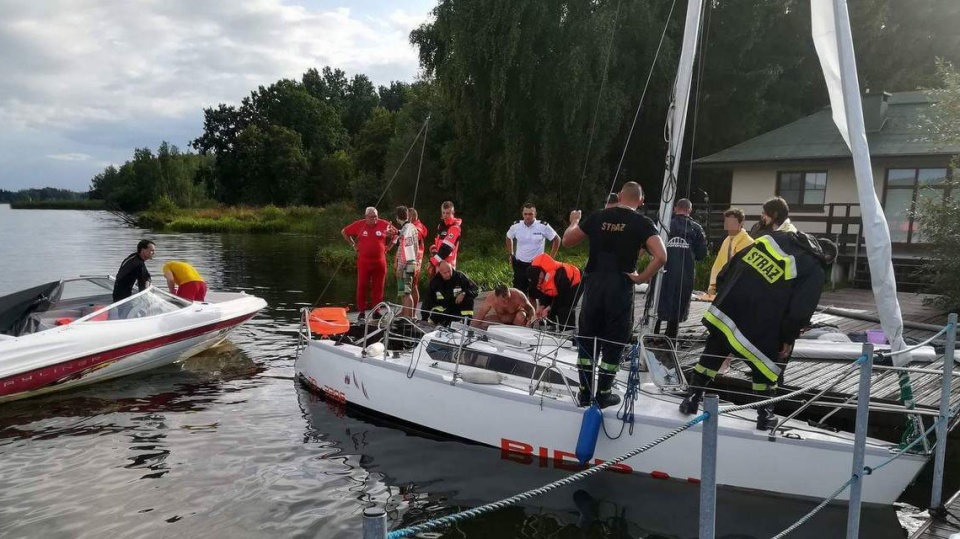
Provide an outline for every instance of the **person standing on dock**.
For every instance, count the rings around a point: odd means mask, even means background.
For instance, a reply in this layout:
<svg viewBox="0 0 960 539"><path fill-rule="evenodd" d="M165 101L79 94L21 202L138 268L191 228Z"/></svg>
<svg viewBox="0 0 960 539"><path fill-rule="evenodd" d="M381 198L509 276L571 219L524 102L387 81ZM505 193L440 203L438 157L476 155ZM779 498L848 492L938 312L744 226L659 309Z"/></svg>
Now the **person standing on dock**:
<svg viewBox="0 0 960 539"><path fill-rule="evenodd" d="M578 403L587 407L591 399L593 362L599 361L599 373L596 398L600 407L614 406L620 402L620 397L611 392L624 347L630 338L633 315L634 284L648 281L667 262L667 253L652 221L635 210L643 204L643 191L637 182L626 182L619 194L619 204L588 216L582 223L580 209L570 212L570 224L563 236L562 245L568 249L589 238L589 255L583 278L584 296L578 323L577 339L579 352L578 369L580 380ZM637 271L640 250L645 248L653 258L641 274ZM601 353L595 357L594 348Z"/></svg>
<svg viewBox="0 0 960 539"><path fill-rule="evenodd" d="M522 220L516 221L508 230L506 234L506 247L513 272L513 288L526 292L532 287L527 277L527 270L534 258L545 252L544 241L552 241L551 256L555 258L560 246L560 237L547 222L536 219L537 212L535 205L529 202L522 205ZM514 250L514 241L516 241L516 247Z"/></svg>
<svg viewBox="0 0 960 539"><path fill-rule="evenodd" d="M162 266L161 270L166 280L170 292L184 299L193 301L204 302L207 291L207 286L201 275L189 263L182 261L169 261Z"/></svg>
<svg viewBox="0 0 960 539"><path fill-rule="evenodd" d="M112 298L115 303L133 295L132 289L135 283L139 291L145 290L151 283L151 276L144 262L153 258L156 250L155 243L150 240L141 240L137 246L137 251L129 255L123 260L115 278Z"/></svg>
<svg viewBox="0 0 960 539"><path fill-rule="evenodd" d="M717 276L729 261L739 252L752 245L754 240L743 228L743 222L745 218L744 212L738 208L730 208L724 212L724 228L728 235L723 242L711 269L710 281L707 296L716 296Z"/></svg>
<svg viewBox="0 0 960 539"><path fill-rule="evenodd" d="M713 381L724 359L731 354L744 360L751 367L754 393L765 399L774 398L783 366L791 354L794 342L815 311L823 287L826 265L833 260L817 239L796 230L784 230L783 221L777 221L775 215L786 216L785 201L773 199L767 202L776 208L763 206L773 231L759 237L752 246L735 255L718 277L718 295L704 315L703 323L710 332L703 351L695 368L689 391L679 407L684 414L696 414L704 391ZM773 429L777 422L773 405L758 407L757 430Z"/></svg>
<svg viewBox="0 0 960 539"><path fill-rule="evenodd" d="M661 322L666 322L666 336L676 340L678 335L679 323L687 319L695 277L695 263L705 258L707 253L707 245L702 227L690 217L693 206L689 199L684 198L677 201L670 224L667 246L668 261L663 274L657 278L663 279L658 305L658 313L657 332Z"/></svg>
<svg viewBox="0 0 960 539"><path fill-rule="evenodd" d="M437 228L437 235L433 244L430 249L431 256L430 261L430 275L433 276L441 262L447 262L455 270L457 263L457 258L462 230L462 220L454 216L454 204L450 201L444 201L441 207L441 221Z"/></svg>
<svg viewBox="0 0 960 539"><path fill-rule="evenodd" d="M342 229L341 234L357 253L357 266L358 278L356 296L359 319L364 319L367 308L375 306L383 300L386 273L387 269L386 256L386 247L397 231L387 220L379 219L377 209L373 207L366 207L364 218L351 223ZM368 291L371 302L367 303Z"/></svg>

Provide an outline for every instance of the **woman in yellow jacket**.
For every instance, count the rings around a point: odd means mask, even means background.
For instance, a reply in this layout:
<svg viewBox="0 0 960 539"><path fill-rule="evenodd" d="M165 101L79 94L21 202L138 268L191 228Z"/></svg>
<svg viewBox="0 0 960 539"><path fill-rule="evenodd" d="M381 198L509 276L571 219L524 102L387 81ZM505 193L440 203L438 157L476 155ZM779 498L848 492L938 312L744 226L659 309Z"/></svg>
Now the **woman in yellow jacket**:
<svg viewBox="0 0 960 539"><path fill-rule="evenodd" d="M743 211L738 208L730 208L724 212L724 227L728 234L721 246L711 270L708 296L715 296L717 276L730 259L739 252L753 244L754 240L743 228L743 222L745 218Z"/></svg>
<svg viewBox="0 0 960 539"><path fill-rule="evenodd" d="M168 288L170 292L180 297L188 300L201 302L205 300L207 289L205 281L195 269L188 263L181 261L169 261L162 266L162 271L167 282Z"/></svg>

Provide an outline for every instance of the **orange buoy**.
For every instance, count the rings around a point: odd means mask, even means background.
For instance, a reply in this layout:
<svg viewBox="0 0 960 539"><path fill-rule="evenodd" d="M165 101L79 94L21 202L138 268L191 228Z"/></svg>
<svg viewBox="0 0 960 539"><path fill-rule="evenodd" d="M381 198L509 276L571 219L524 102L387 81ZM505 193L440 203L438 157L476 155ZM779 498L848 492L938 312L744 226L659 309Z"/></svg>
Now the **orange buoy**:
<svg viewBox="0 0 960 539"><path fill-rule="evenodd" d="M312 310L309 315L308 321L311 332L324 337L346 333L350 328L350 323L347 317L347 312L346 308L340 307L320 307Z"/></svg>

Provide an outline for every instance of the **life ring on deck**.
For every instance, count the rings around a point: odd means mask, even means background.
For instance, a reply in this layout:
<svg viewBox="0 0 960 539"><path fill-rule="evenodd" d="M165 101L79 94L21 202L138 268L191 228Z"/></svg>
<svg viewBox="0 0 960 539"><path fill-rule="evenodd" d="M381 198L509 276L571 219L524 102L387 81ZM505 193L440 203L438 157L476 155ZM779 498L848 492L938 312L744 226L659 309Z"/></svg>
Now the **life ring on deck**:
<svg viewBox="0 0 960 539"><path fill-rule="evenodd" d="M347 312L345 308L341 307L320 307L310 311L308 318L308 323L311 333L325 337L343 334L350 330L350 323L347 317Z"/></svg>

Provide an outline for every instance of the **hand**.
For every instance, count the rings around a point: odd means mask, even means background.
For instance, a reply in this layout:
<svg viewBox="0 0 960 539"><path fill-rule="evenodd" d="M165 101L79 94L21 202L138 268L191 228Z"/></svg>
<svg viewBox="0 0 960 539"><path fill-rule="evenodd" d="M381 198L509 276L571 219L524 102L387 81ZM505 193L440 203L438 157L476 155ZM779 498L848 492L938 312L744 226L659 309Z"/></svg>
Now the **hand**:
<svg viewBox="0 0 960 539"><path fill-rule="evenodd" d="M573 225L578 224L581 219L582 214L581 210L571 210L569 217L570 224Z"/></svg>
<svg viewBox="0 0 960 539"><path fill-rule="evenodd" d="M793 345L791 344L784 343L781 347L779 354L779 358L781 361L785 360L790 357L791 353L792 353Z"/></svg>
<svg viewBox="0 0 960 539"><path fill-rule="evenodd" d="M549 307L541 307L537 309L536 318L546 318L549 312Z"/></svg>
<svg viewBox="0 0 960 539"><path fill-rule="evenodd" d="M436 254L438 250L437 249L435 246L431 246L429 250L429 251L431 254L432 255Z"/></svg>
<svg viewBox="0 0 960 539"><path fill-rule="evenodd" d="M623 273L635 284L640 284L647 281L643 279L637 271L629 273Z"/></svg>
<svg viewBox="0 0 960 539"><path fill-rule="evenodd" d="M714 296L716 295L716 288L715 286L711 286L708 288L707 295Z"/></svg>

